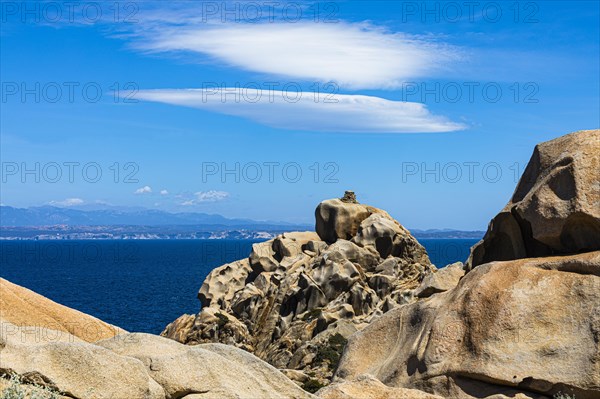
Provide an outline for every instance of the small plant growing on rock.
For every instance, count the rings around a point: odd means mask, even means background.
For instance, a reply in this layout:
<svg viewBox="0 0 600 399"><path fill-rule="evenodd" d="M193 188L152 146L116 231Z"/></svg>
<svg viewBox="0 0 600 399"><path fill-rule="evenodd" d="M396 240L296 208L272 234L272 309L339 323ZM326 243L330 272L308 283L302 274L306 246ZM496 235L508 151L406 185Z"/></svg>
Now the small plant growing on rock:
<svg viewBox="0 0 600 399"><path fill-rule="evenodd" d="M319 380L313 379L309 379L309 380L305 382L302 386L303 389L308 392L313 393L317 392L320 389L324 387L325 386L318 381Z"/></svg>
<svg viewBox="0 0 600 399"><path fill-rule="evenodd" d="M341 335L341 334L337 333L329 337L328 341L328 345L320 347L317 353L316 357L316 361L321 363L325 361L328 363L328 367L332 370L336 369L341 357L344 348L347 343L347 339Z"/></svg>
<svg viewBox="0 0 600 399"><path fill-rule="evenodd" d="M329 344L332 346L341 350L344 348L348 341L347 340L344 336L338 333L335 334L329 337Z"/></svg>
<svg viewBox="0 0 600 399"><path fill-rule="evenodd" d="M553 399L576 399L575 395L572 396L568 394L564 394L561 392L559 392L553 395Z"/></svg>
<svg viewBox="0 0 600 399"><path fill-rule="evenodd" d="M334 348L327 346L323 347L319 348L318 353L317 351L316 361L321 363L325 361L329 364L331 370L336 367L340 359L340 355Z"/></svg>
<svg viewBox="0 0 600 399"><path fill-rule="evenodd" d="M12 374L2 376L8 378L8 386L3 389L0 393L0 399L58 399L60 398L59 394L52 389L35 384L28 384L23 381L19 375L12 373Z"/></svg>
<svg viewBox="0 0 600 399"><path fill-rule="evenodd" d="M218 329L222 329L229 321L230 320L226 316L221 313L216 313L215 315L217 318L218 319L217 324Z"/></svg>

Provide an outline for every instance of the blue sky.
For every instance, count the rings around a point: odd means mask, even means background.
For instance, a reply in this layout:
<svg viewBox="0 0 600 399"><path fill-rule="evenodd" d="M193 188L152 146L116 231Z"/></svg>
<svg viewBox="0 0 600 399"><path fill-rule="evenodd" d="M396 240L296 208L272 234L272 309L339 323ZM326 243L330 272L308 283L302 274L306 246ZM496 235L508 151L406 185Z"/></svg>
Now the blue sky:
<svg viewBox="0 0 600 399"><path fill-rule="evenodd" d="M49 204L60 206L98 206L104 204L215 213L226 216L311 223L316 203L354 189L360 201L386 209L408 228L484 229L491 217L507 202L535 144L576 130L597 128L600 124L599 103L600 6L598 1L566 2L482 2L470 7L468 2L402 2L386 1L282 2L274 8L270 2L131 2L27 3L2 1L1 64L2 95L1 112L2 204L21 207Z"/></svg>

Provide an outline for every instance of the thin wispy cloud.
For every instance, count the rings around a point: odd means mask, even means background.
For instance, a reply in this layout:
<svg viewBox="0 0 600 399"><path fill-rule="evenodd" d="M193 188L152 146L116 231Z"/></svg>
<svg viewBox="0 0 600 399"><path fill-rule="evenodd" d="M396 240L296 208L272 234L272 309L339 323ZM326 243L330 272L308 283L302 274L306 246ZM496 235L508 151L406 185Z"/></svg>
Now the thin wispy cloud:
<svg viewBox="0 0 600 399"><path fill-rule="evenodd" d="M67 198L67 199L59 201L51 201L50 200L49 205L61 207L70 207L82 205L84 204L84 200L80 198Z"/></svg>
<svg viewBox="0 0 600 399"><path fill-rule="evenodd" d="M181 203L181 205L186 206L190 206L197 205L201 203L210 202L215 202L222 201L228 198L230 195L228 192L215 190L211 190L207 191L203 191L194 193L192 198L186 200Z"/></svg>
<svg viewBox="0 0 600 399"><path fill-rule="evenodd" d="M137 93L136 97L143 100L196 108L246 118L271 127L298 130L342 132L401 133L419 133L446 132L465 129L466 125L451 121L444 117L432 114L423 103L393 101L373 96L338 94L329 94L315 103L315 93L291 93L279 91L241 88L226 88L224 89L175 89L143 90Z"/></svg>
<svg viewBox="0 0 600 399"><path fill-rule="evenodd" d="M176 25L166 20L162 26L159 21L153 21L151 29L140 29L131 37L135 48L151 52L188 52L200 54L221 63L249 71L264 73L270 76L317 82L337 82L342 88L357 89L393 89L412 79L433 76L443 76L455 63L463 58L462 50L426 37L389 32L382 28L368 24L343 22L328 24L309 22L288 23L284 22L249 24L238 23L200 24L183 19Z"/></svg>

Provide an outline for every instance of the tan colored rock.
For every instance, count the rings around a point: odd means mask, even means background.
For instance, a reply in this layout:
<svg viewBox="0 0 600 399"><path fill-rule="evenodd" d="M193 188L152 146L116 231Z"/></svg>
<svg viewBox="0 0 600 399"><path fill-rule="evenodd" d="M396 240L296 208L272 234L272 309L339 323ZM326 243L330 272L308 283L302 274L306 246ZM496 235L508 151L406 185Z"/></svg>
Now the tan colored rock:
<svg viewBox="0 0 600 399"><path fill-rule="evenodd" d="M184 314L172 322L168 325L166 327L162 334L170 337L178 342L187 343L188 337L191 336L193 330L195 325L196 315Z"/></svg>
<svg viewBox="0 0 600 399"><path fill-rule="evenodd" d="M275 251L273 248L273 239L265 242L253 244L252 247L252 251L249 257L249 263L252 269L255 273L268 272L272 272L276 270L278 266L278 262L275 258Z"/></svg>
<svg viewBox="0 0 600 399"><path fill-rule="evenodd" d="M91 344L67 332L27 326L17 326L3 320L0 325L0 388L11 387L25 394L35 393L36 389L33 384L58 393L61 398L96 399L134 399L223 398L242 399L247 398L308 399L315 398L276 369L248 352L234 347L220 344L209 344L193 346L183 345L172 340L148 334L123 334ZM180 318L181 327L193 321L208 324L214 321L221 327L237 325L246 330L245 325L220 309L207 307L197 319ZM32 294L39 303L45 304L44 298L27 290L21 289L8 299L13 303L19 303L17 295L23 292L28 299ZM67 312L72 310L57 304L52 304ZM8 379L19 379L19 386L15 385ZM217 329L216 334L223 334L224 330ZM50 396L35 396L41 399Z"/></svg>
<svg viewBox="0 0 600 399"><path fill-rule="evenodd" d="M74 335L88 342L92 342L112 337L125 331L102 321L94 317L59 304L32 291L0 278L0 323L7 322L17 326L28 326L39 330L36 334L43 335L46 329Z"/></svg>
<svg viewBox="0 0 600 399"><path fill-rule="evenodd" d="M600 353L599 349L600 323L600 251L571 256L522 259L481 265L465 275L455 288L411 304L393 309L350 338L336 374L337 378L351 380L363 374L371 374L387 386L414 388L452 398L513 397L517 394L531 398L546 398L560 391L574 395L579 399L600 398Z"/></svg>
<svg viewBox="0 0 600 399"><path fill-rule="evenodd" d="M194 346L186 346L172 340L153 335L136 333L124 335L108 340L98 342L97 344L120 355L137 359L145 365L148 372L164 389L167 399L179 398L187 394L193 394L200 398L266 398L287 398L308 399L313 396L305 392L276 369L250 354L234 347L218 344L210 344Z"/></svg>
<svg viewBox="0 0 600 399"><path fill-rule="evenodd" d="M307 246L309 242L316 242L320 240L320 237L314 232L307 231L305 232L297 232L285 233L278 237L273 242L273 248L277 257L281 258L288 257L295 257L300 254Z"/></svg>
<svg viewBox="0 0 600 399"><path fill-rule="evenodd" d="M368 375L362 375L351 381L337 381L326 387L321 389L316 393L319 398L326 399L444 399L443 397L426 393L418 390L402 388L394 388L386 386L378 380Z"/></svg>
<svg viewBox="0 0 600 399"><path fill-rule="evenodd" d="M325 201L318 206L317 215L333 204L338 232L345 231L343 237L327 244L321 234L310 232L285 233L271 240L254 245L248 260L230 264L216 269L206 279L200 292L204 293L201 312L194 318L184 315L168 326L162 335L187 344L217 342L231 344L249 351L278 368L299 370L322 383L327 383L332 375L342 348L337 345L331 346L330 337L347 337L395 306L415 300L412 292L433 268L424 249L405 228L383 211L364 205L353 203L349 195L349 202L334 200Z"/></svg>
<svg viewBox="0 0 600 399"><path fill-rule="evenodd" d="M348 240L355 236L358 231L361 222L373 213L367 206L355 203L344 202L339 199L332 199L321 202L318 206L315 212L316 220L316 231L322 240L328 243L333 243L339 238Z"/></svg>
<svg viewBox="0 0 600 399"><path fill-rule="evenodd" d="M81 339L64 331L53 330L48 328L41 328L34 326L17 326L11 323L4 321L0 321L0 346L1 348L8 339L11 342L25 345L42 344L57 342L66 343L81 343L86 342Z"/></svg>
<svg viewBox="0 0 600 399"><path fill-rule="evenodd" d="M222 307L232 299L235 292L244 286L246 278L251 271L248 259L238 261L224 265L214 269L207 277L202 285L198 294L198 297L203 307Z"/></svg>
<svg viewBox="0 0 600 399"><path fill-rule="evenodd" d="M302 384L306 382L310 379L310 377L301 371L292 369L281 369L280 371L287 377L298 384Z"/></svg>
<svg viewBox="0 0 600 399"><path fill-rule="evenodd" d="M138 360L128 357L121 356L101 347L81 341L76 343L77 337L69 340L62 337L60 341L52 339L35 342L24 340L21 335L10 332L3 334L0 340L0 370L14 372L26 380L51 388L71 397L86 399L138 398L143 399L165 399L164 391L155 381L150 378L143 364Z"/></svg>
<svg viewBox="0 0 600 399"><path fill-rule="evenodd" d="M409 231L385 212L378 210L378 213L373 214L361 222L357 234L352 241L362 247L370 249L379 253L380 257L386 260L389 256L412 259L415 262L422 262L426 264L429 260L425 250L411 234Z"/></svg>
<svg viewBox="0 0 600 399"><path fill-rule="evenodd" d="M416 289L414 294L418 297L427 297L433 294L446 291L455 287L458 283L465 273L463 262L457 262L435 271L435 272L428 275L424 278L420 286Z"/></svg>
<svg viewBox="0 0 600 399"><path fill-rule="evenodd" d="M253 244L251 253L249 257L250 268L257 274L264 272L274 272L280 267L286 268L293 264L295 259L305 251L309 251L309 253L317 253L321 247L320 243L325 244L320 241L319 236L313 232L289 232L278 236L275 239L260 243Z"/></svg>
<svg viewBox="0 0 600 399"><path fill-rule="evenodd" d="M483 240L474 246L468 264L469 268L492 261L577 253L600 250L600 130L586 130L573 133L537 145L510 201L502 211L491 221Z"/></svg>

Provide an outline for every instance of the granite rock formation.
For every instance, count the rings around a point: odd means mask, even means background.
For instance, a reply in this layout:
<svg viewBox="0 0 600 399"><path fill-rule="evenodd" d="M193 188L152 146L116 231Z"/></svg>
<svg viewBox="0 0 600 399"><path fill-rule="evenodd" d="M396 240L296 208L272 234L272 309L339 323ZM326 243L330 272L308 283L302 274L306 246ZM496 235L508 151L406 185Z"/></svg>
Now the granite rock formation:
<svg viewBox="0 0 600 399"><path fill-rule="evenodd" d="M220 344L209 344L194 346L186 346L169 339L148 334L123 334L91 344L65 332L46 329L40 334L33 334L28 327L19 327L3 321L0 333L0 390L11 389L10 379L19 378L22 392L36 392L35 385L56 394L55 398L96 399L211 399L215 398L234 399L309 399L314 397L303 390L275 368L251 354L237 348ZM50 398L47 393L37 393L39 398Z"/></svg>
<svg viewBox="0 0 600 399"><path fill-rule="evenodd" d="M350 338L336 375L342 379L352 379L363 374L371 374L388 386L418 389L450 398L480 398L495 395L512 398L516 393L528 398L547 398L559 392L574 394L577 399L590 399L600 397L600 354L599 350L600 320L600 251L578 255L494 262L479 266L467 274L454 289L393 310Z"/></svg>
<svg viewBox="0 0 600 399"><path fill-rule="evenodd" d="M454 399L493 398L550 398L560 393L581 399L600 398L600 267L599 204L600 174L599 161L600 130L578 132L538 145L510 202L494 219L484 239L472 249L467 273L461 278L462 270L445 270L448 279L436 279L441 271L427 277L416 293L425 299L393 309L350 338L335 375L334 383L342 386L366 374L393 388L412 388ZM442 287L445 281L452 285L460 278L455 288Z"/></svg>
<svg viewBox="0 0 600 399"><path fill-rule="evenodd" d="M550 141L537 145L509 203L490 223L483 240L473 247L468 264L469 268L488 262L514 259L586 252L600 249L600 130L585 130L572 133Z"/></svg>
<svg viewBox="0 0 600 399"><path fill-rule="evenodd" d="M211 272L204 282L198 295L203 309L196 315L183 315L168 326L162 335L186 344L219 342L233 345L253 353L286 373L300 383L311 382L326 385L334 371L347 338L392 308L414 300L413 290L434 270L424 249L409 232L388 214L382 210L355 202L353 196L352 201L336 199L324 201L316 208L316 232L285 233L272 240L254 245L249 258L221 266Z"/></svg>

